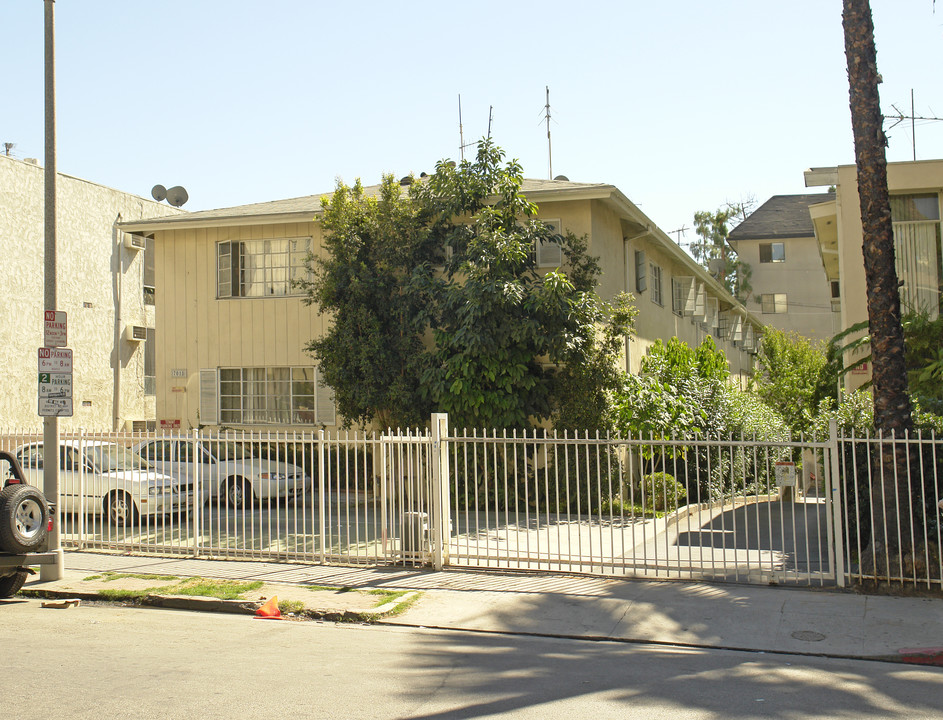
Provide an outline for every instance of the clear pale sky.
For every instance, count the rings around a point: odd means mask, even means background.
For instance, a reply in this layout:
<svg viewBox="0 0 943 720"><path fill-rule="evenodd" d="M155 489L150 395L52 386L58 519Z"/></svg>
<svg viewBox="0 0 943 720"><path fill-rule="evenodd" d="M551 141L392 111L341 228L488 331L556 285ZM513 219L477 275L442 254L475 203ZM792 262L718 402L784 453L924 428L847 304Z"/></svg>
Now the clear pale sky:
<svg viewBox="0 0 943 720"><path fill-rule="evenodd" d="M185 185L191 198L185 209L199 210L331 191L337 179L375 184L385 172L399 176L433 170L437 159L459 157L458 97L461 93L465 141L471 142L487 133L489 106L493 106L492 135L511 157L519 158L528 177L548 177L544 87L550 88L553 171L575 181L614 183L666 232L692 225L693 212L754 196L760 203L773 194L804 193L803 169L854 162L839 0L678 0L409 2L289 0L59 0L55 2L59 171L149 198L152 185ZM884 114L909 113L913 88L917 115L943 116L943 4L934 13L932 0L872 0ZM14 142L13 156L43 160L43 0L0 0L2 91L0 103L0 142ZM916 123L917 159L943 158L943 122ZM913 159L910 121L890 131L889 161Z"/></svg>

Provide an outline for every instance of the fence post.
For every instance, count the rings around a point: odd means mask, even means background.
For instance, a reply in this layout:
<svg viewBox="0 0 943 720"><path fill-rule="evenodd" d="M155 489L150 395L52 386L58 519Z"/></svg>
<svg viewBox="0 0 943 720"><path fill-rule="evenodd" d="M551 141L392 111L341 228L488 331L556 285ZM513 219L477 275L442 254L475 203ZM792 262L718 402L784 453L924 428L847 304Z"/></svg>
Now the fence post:
<svg viewBox="0 0 943 720"><path fill-rule="evenodd" d="M204 497L203 478L201 456L204 451L201 442L201 436L199 428L193 428L192 435L193 446L192 459L192 473L187 473L193 476L192 493L192 507L191 514L193 529L192 555L196 558L200 556L201 548L202 514L205 499ZM182 448L184 443L178 443L178 448Z"/></svg>
<svg viewBox="0 0 943 720"><path fill-rule="evenodd" d="M831 508L832 545L835 558L835 574L837 587L845 587L846 583L845 569L844 536L842 517L842 505L843 501L839 457L840 448L837 431L837 422L833 417L829 424L830 480L828 489Z"/></svg>
<svg viewBox="0 0 943 720"><path fill-rule="evenodd" d="M326 507L328 500L326 493L325 470L325 432L323 428L319 430L318 437L318 501L319 535L320 539L319 546L319 562L324 565L326 561L326 548L327 530Z"/></svg>
<svg viewBox="0 0 943 720"><path fill-rule="evenodd" d="M440 571L448 562L448 544L450 537L450 476L448 450L448 413L433 413L431 421L432 432L433 472L433 496L431 500L432 515L430 529L430 539L433 545L433 565L435 570Z"/></svg>

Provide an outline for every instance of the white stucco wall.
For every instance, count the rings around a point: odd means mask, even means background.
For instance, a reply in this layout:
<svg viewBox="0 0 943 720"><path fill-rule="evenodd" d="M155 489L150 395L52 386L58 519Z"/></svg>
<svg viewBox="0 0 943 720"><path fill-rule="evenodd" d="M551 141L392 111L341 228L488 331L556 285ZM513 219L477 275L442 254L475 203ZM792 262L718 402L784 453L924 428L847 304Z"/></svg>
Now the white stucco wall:
<svg viewBox="0 0 943 720"><path fill-rule="evenodd" d="M57 270L58 310L68 313L68 347L73 350L73 418L61 418L60 426L105 429L129 427L132 420L154 420L154 397L144 395L144 346L123 340L124 326L131 324L154 327L154 308L143 304L143 251L125 249L122 234L113 228L115 221L180 213L174 208L60 173L57 183ZM44 233L44 168L0 155L0 247L5 275L0 288L0 427L39 427L37 350L43 343Z"/></svg>

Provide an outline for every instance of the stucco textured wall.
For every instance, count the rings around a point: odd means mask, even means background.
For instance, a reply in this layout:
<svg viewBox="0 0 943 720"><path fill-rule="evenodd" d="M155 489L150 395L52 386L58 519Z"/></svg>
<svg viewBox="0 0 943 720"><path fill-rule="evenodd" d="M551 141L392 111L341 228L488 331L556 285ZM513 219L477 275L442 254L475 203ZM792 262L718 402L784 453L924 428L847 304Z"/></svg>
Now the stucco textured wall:
<svg viewBox="0 0 943 720"><path fill-rule="evenodd" d="M129 220L180 213L177 209L60 173L57 182L57 274L58 310L68 313L68 347L73 350L73 418L61 418L61 428L112 429L117 406L119 430L134 420L154 419L154 397L144 395L144 347L122 339L125 324L154 326L153 308L143 305L143 251L126 249L114 224L118 219ZM39 427L37 350L43 343L44 229L44 169L36 165L0 155L0 243L5 273L0 288L0 425L6 427Z"/></svg>

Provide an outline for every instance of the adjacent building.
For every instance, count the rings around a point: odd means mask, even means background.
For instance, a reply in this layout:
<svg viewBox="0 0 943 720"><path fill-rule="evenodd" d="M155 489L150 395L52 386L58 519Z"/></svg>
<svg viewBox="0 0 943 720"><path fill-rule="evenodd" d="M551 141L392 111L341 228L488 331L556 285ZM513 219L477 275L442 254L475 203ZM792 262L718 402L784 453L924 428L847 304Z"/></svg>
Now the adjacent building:
<svg viewBox="0 0 943 720"><path fill-rule="evenodd" d="M943 192L943 160L888 163L887 172L894 237L897 273L901 283L900 288L902 311L924 311L934 320L943 309L943 248L941 244L941 196ZM811 169L805 172L806 186L835 186L834 199L809 206L809 210L824 269L829 282L837 287L839 327L844 329L868 319L862 243L863 236L855 165ZM849 387L857 387L870 378L870 369L863 363L846 380Z"/></svg>
<svg viewBox="0 0 943 720"><path fill-rule="evenodd" d="M324 333L331 319L307 303L291 281L306 273L305 256L323 252L320 218L322 194L298 198L168 216L122 219L117 230L153 242L156 297L156 419L164 428L208 426L283 429L337 426L339 422L330 388L323 384L313 359L303 350L310 340ZM619 190L607 184L527 180L522 191L539 206L540 218L566 231L588 236L590 253L600 257L602 272L599 292L606 300L625 290L636 294L639 311L636 336L625 348L624 367L636 372L647 349L655 340L676 336L694 346L711 333L726 353L735 376L748 376L762 320L737 302ZM550 270L561 262L559 248L537 247L538 264Z"/></svg>
<svg viewBox="0 0 943 720"><path fill-rule="evenodd" d="M741 261L749 265L749 282L752 289L746 305L760 315L764 323L787 332L794 332L813 340L828 340L840 331L838 305L840 288L837 280L830 281L825 271L809 207L835 202L835 193L826 193L772 196L729 233L728 239Z"/></svg>
<svg viewBox="0 0 943 720"><path fill-rule="evenodd" d="M142 236L131 236L118 228L120 222L180 214L174 208L64 174L57 175L57 240L58 310L67 312L68 347L73 350L73 417L60 419L61 427L144 429L155 424L155 286L152 247ZM38 350L44 343L44 171L37 163L0 155L0 241L4 262L4 280L0 285L0 327L4 333L0 348L0 423L6 428L34 428L38 426Z"/></svg>

